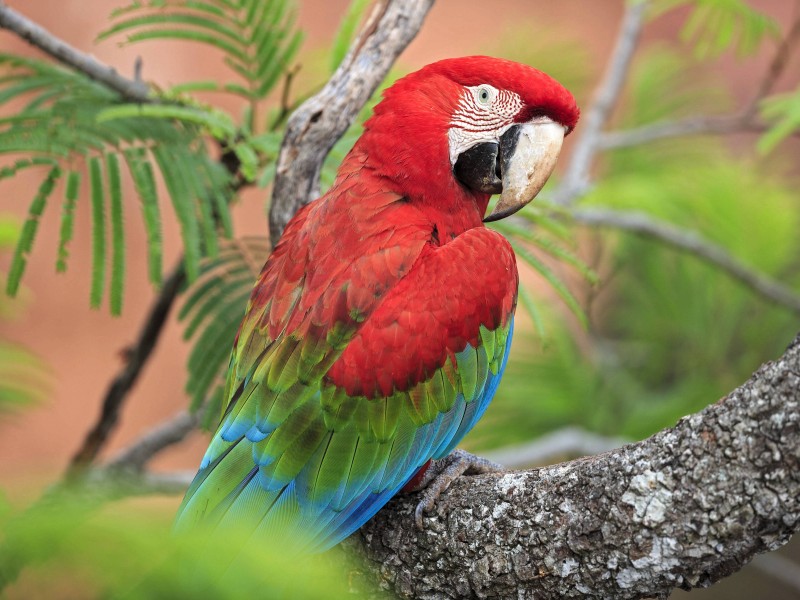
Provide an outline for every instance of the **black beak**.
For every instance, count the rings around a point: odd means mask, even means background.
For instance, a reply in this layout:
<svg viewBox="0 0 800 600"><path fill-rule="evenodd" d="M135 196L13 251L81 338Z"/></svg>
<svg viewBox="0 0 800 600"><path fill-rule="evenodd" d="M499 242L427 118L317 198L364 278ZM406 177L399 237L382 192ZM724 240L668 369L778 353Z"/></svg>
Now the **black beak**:
<svg viewBox="0 0 800 600"><path fill-rule="evenodd" d="M513 125L500 138L499 143L487 142L476 145L459 155L454 166L454 172L457 179L468 188L474 191L491 194L500 194L503 189L502 179L504 170L507 166L511 156L513 156L519 136L520 125Z"/></svg>
<svg viewBox="0 0 800 600"><path fill-rule="evenodd" d="M454 174L462 184L475 191L492 194L502 194L493 212L484 218L484 222L499 220L516 212L536 196L552 173L559 155L565 134L565 127L547 118L538 118L529 122L513 125L499 138L499 143L491 142L478 144L459 155L454 166Z"/></svg>

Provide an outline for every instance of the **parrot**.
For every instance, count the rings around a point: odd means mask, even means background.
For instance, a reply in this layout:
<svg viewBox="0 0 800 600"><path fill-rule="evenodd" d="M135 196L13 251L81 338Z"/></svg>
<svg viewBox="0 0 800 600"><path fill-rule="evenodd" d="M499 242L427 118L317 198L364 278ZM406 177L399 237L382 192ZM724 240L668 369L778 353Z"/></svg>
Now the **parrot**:
<svg viewBox="0 0 800 600"><path fill-rule="evenodd" d="M418 523L448 483L446 473L464 473L467 453L454 448L482 416L496 392L508 360L519 283L515 255L507 239L484 224L512 215L536 196L554 170L564 139L576 126L580 112L571 93L555 79L528 65L484 55L439 60L403 77L386 89L326 193L301 208L287 225L256 281L233 346L224 391L222 418L175 518L178 532L203 527L215 531L244 526L255 539L276 541L301 553L322 553L352 534L399 492L427 482L431 491L418 508ZM439 463L443 484L428 476ZM486 215L492 194L500 197L490 214Z"/></svg>

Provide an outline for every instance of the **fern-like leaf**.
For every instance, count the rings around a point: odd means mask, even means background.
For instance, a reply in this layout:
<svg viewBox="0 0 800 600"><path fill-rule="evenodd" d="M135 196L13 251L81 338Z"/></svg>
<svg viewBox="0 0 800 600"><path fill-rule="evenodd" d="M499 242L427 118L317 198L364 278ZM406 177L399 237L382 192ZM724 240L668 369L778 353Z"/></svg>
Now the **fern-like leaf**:
<svg viewBox="0 0 800 600"><path fill-rule="evenodd" d="M685 42L693 44L697 58L706 58L718 56L733 46L740 57L750 55L757 50L764 38L778 36L780 29L776 21L766 14L751 6L744 0L661 0L656 5L657 14L674 8L692 4L692 10L681 33L681 37Z"/></svg>
<svg viewBox="0 0 800 600"><path fill-rule="evenodd" d="M53 166L41 184L29 208L29 213L16 246L9 273L6 287L8 294L12 296L16 295L27 262L27 258L33 246L34 240L38 229L39 221L44 211L47 201L53 190L57 181L61 175L61 169L57 166Z"/></svg>
<svg viewBox="0 0 800 600"><path fill-rule="evenodd" d="M221 398L231 349L239 325L244 315L248 297L270 250L268 240L261 238L249 238L241 240L223 242L218 257L205 259L201 264L201 275L187 292L185 301L179 313L179 318L184 324L184 338L194 342L188 361L188 377L187 392L191 398L191 406L193 410L210 403ZM217 414L212 409L206 413Z"/></svg>
<svg viewBox="0 0 800 600"><path fill-rule="evenodd" d="M69 172L62 213L56 270L65 271L68 260L67 244L71 241L81 173L87 167L93 222L93 272L91 298L93 306L101 305L105 283L105 256L106 242L111 251L110 293L112 313L121 311L125 260L122 215L122 207L127 200L120 165L121 159L127 163L139 198L148 239L148 268L151 281L160 284L162 264L161 220L156 189L159 176L169 185L182 180L180 194L172 201L183 227L188 275L197 276L200 257L216 249L217 221L228 234L231 228L227 202L231 193L231 176L208 156L204 134L215 127L221 135L230 135L234 126L219 113L191 107L163 107L162 118L152 118L146 109L132 108L111 91L82 75L40 60L0 53L0 102L22 102L23 108L0 120L0 158L21 153L24 157L0 169L0 178L13 176L22 170L42 165L50 167L34 206L24 235L20 240L7 285L10 294L17 290L27 255L31 251L38 217L33 210L44 210L46 198L61 170ZM110 230L101 229L99 218L101 208L105 217L110 214ZM154 147L169 160L155 161ZM108 178L103 185L103 165ZM104 115L106 120L98 121L98 115ZM102 242L99 233L109 238Z"/></svg>
<svg viewBox="0 0 800 600"><path fill-rule="evenodd" d="M243 80L243 86L237 83L217 84L202 82L204 91L213 90L237 94L251 101L263 100L273 88L296 54L303 36L295 27L296 14L293 4L286 0L233 0L219 1L177 0L171 1L153 0L149 2L134 1L129 5L112 13L113 25L98 37L104 39L123 34L128 44L151 40L190 41L210 46L223 54L225 64ZM196 83L183 84L172 92L196 89Z"/></svg>
<svg viewBox="0 0 800 600"><path fill-rule="evenodd" d="M793 92L776 95L766 99L763 103L761 113L764 119L773 124L760 139L758 143L758 151L765 154L770 152L779 144L789 136L800 131L800 87Z"/></svg>

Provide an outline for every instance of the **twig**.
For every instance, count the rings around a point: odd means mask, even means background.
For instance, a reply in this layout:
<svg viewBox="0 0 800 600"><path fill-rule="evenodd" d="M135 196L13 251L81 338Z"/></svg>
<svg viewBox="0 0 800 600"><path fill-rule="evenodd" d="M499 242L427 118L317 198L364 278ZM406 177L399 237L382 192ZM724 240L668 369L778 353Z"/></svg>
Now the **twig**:
<svg viewBox="0 0 800 600"><path fill-rule="evenodd" d="M81 488L72 488L70 492L75 493L93 494L100 501L110 501L130 497L157 495L179 495L185 493L195 474L195 471L183 471L164 473L156 473L147 471L139 472L134 472L122 470L93 469L87 477Z"/></svg>
<svg viewBox="0 0 800 600"><path fill-rule="evenodd" d="M45 29L0 1L0 27L15 33L59 62L72 68L101 83L120 94L124 98L130 101L142 103L152 102L149 86L141 81L129 79L122 76L113 68L98 61L93 57L74 48Z"/></svg>
<svg viewBox="0 0 800 600"><path fill-rule="evenodd" d="M304 102L289 118L285 136L278 158L269 218L271 240L275 243L279 238L285 226L298 209L317 197L319 192L319 175L325 158L336 141L343 135L386 74L400 53L416 35L435 0L390 0L377 8L335 73L321 91Z"/></svg>
<svg viewBox="0 0 800 600"><path fill-rule="evenodd" d="M763 573L777 580L782 584L795 590L795 593L800 594L800 565L793 561L779 554L773 553L774 554L760 555L755 557L750 565Z"/></svg>
<svg viewBox="0 0 800 600"><path fill-rule="evenodd" d="M133 386L147 361L159 338L171 308L182 287L186 280L184 265L182 260L165 281L158 295L149 310L137 341L130 353L124 366L109 386L102 403L102 409L97 421L87 435L81 447L72 458L66 475L68 479L79 474L94 461L117 423L121 408L128 393Z"/></svg>
<svg viewBox="0 0 800 600"><path fill-rule="evenodd" d="M798 13L784 38L780 42L766 72L747 107L742 112L743 118L752 120L755 116L761 102L774 88L778 80L783 73L796 44L800 43L800 13Z"/></svg>
<svg viewBox="0 0 800 600"><path fill-rule="evenodd" d="M158 453L168 447L184 440L197 426L201 418L201 412L199 411L192 413L185 411L181 411L168 420L161 423L141 436L130 445L107 462L104 468L108 470L129 470L140 471Z"/></svg>
<svg viewBox="0 0 800 600"><path fill-rule="evenodd" d="M783 72L795 46L800 42L800 15L798 15L786 35L780 43L766 72L749 102L736 114L725 116L695 116L677 120L651 124L620 131L601 133L597 142L597 148L601 150L629 147L664 139L688 135L711 134L727 134L746 131L759 132L766 130L767 126L757 120L757 112L762 101L773 89L780 76Z"/></svg>
<svg viewBox="0 0 800 600"><path fill-rule="evenodd" d="M517 446L502 448L494 451L482 453L486 458L510 468L521 468L545 464L550 460L568 457L577 457L594 455L618 448L628 442L621 438L601 436L578 427L565 427L544 435L528 443Z"/></svg>
<svg viewBox="0 0 800 600"><path fill-rule="evenodd" d="M573 153L566 169L562 183L556 191L553 200L561 205L569 205L587 189L590 168L598 147L598 141L602 131L616 103L626 79L643 24L645 14L650 2L644 1L628 3L613 52L604 75L596 91L595 96L576 133L578 137L574 145Z"/></svg>
<svg viewBox="0 0 800 600"><path fill-rule="evenodd" d="M575 210L570 214L576 221L588 225L619 229L660 241L680 250L685 251L716 266L761 296L800 314L800 295L791 289L747 266L731 255L722 247L703 239L695 233L663 222L657 221L642 213L589 208Z"/></svg>
<svg viewBox="0 0 800 600"><path fill-rule="evenodd" d="M299 64L285 72L284 83L281 94L280 108L278 114L269 128L270 131L276 131L279 127L289 115L293 108L290 98L291 86L296 75L300 70L301 66Z"/></svg>

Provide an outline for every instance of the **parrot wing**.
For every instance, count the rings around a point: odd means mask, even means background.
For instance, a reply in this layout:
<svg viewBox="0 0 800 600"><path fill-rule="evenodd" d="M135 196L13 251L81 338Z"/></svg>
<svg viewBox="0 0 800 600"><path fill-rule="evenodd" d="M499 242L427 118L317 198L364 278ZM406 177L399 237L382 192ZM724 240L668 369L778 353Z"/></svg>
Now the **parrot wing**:
<svg viewBox="0 0 800 600"><path fill-rule="evenodd" d="M348 536L380 509L428 460L446 456L479 419L494 394L504 369L511 338L517 283L513 251L502 236L485 228L471 229L441 247L418 236L419 227L413 221L383 233L373 249L347 265L335 259L337 245L346 246L348 232L319 238L311 257L303 235L313 235L303 221L325 219L308 207L291 223L255 288L233 352L227 387L228 406L180 510L176 527L249 523L251 530L294 544L298 550L325 550ZM331 257L334 262L307 272L307 261L325 262ZM308 279L321 272L328 273L325 287ZM332 248L319 248L329 236ZM402 199L387 197L386 206Z"/></svg>

